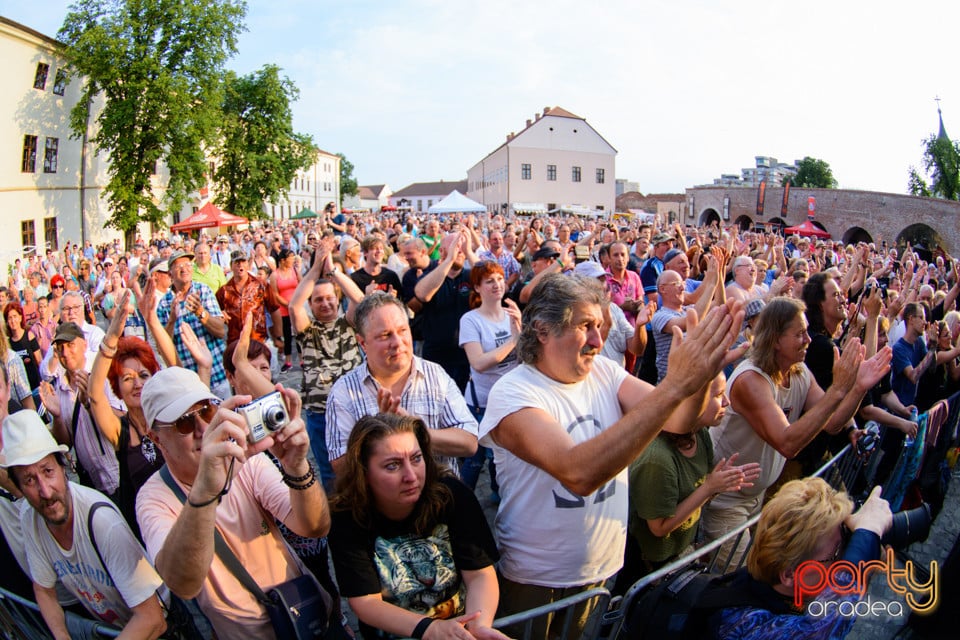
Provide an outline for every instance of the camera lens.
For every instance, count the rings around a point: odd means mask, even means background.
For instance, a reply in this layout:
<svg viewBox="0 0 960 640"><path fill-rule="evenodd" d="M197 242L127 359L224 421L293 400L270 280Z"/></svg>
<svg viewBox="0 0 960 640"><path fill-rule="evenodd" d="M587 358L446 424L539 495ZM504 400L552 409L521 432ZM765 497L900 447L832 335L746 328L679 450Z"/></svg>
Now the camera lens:
<svg viewBox="0 0 960 640"><path fill-rule="evenodd" d="M898 550L902 549L915 542L925 540L929 534L932 518L929 504L924 503L919 507L909 510L901 511L893 514L893 521L891 526L881 539L882 544L887 544Z"/></svg>
<svg viewBox="0 0 960 640"><path fill-rule="evenodd" d="M262 415L264 426L271 431L275 431L281 428L286 422L286 414L283 408L279 406L273 406L263 411Z"/></svg>

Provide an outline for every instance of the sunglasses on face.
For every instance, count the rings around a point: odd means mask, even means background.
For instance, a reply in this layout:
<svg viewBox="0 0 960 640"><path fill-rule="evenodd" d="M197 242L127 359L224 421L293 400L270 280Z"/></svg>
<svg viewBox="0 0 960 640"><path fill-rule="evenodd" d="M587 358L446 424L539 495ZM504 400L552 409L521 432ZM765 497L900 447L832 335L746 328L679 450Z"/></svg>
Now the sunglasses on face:
<svg viewBox="0 0 960 640"><path fill-rule="evenodd" d="M198 417L208 424L212 421L219 407L220 402L215 400L208 400L203 402L200 407L181 416L171 423L157 422L154 423L154 428L174 428L180 435L190 435L194 433L196 429Z"/></svg>

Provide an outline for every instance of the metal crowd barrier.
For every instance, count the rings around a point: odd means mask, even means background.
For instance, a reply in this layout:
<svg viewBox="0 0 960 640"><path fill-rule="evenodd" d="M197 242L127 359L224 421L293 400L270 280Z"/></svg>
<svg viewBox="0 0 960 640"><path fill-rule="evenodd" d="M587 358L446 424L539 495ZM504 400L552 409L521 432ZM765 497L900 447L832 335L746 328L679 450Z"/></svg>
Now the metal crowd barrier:
<svg viewBox="0 0 960 640"><path fill-rule="evenodd" d="M0 636L9 640L35 640L52 638L41 615L38 605L34 602L23 598L0 587ZM117 637L121 631L97 621L77 615L67 610L66 615L68 629L73 637L91 638L97 640Z"/></svg>
<svg viewBox="0 0 960 640"><path fill-rule="evenodd" d="M602 612L607 610L612 595L606 588L597 587L592 589L567 597L552 603L495 620L493 624L494 628L503 629L509 626L523 624L523 635L515 640L529 640L532 634L534 621L551 615L555 617L562 616L563 622L562 632L559 636L551 635L556 640L577 640L570 636L573 620L574 609L583 602L595 600L594 612ZM599 636L601 619L599 615L592 615L581 638L595 638ZM551 630L556 629L556 623L552 623Z"/></svg>
<svg viewBox="0 0 960 640"><path fill-rule="evenodd" d="M744 563L752 541L746 547L738 559L734 557L740 540L748 529L754 526L760 519L759 513L740 526L718 539L713 541L641 578L629 588L617 607L604 615L602 627L611 630L605 637L614 640L618 638L625 619L641 596L653 585L668 576L689 568L698 563L703 557L710 557L705 566L705 571L725 573L739 569ZM821 477L835 489L840 489L852 487L863 466L869 463L869 458L861 458L853 453L851 445L847 445L814 473L813 477ZM722 562L719 557L721 547L730 540L735 541L728 555Z"/></svg>

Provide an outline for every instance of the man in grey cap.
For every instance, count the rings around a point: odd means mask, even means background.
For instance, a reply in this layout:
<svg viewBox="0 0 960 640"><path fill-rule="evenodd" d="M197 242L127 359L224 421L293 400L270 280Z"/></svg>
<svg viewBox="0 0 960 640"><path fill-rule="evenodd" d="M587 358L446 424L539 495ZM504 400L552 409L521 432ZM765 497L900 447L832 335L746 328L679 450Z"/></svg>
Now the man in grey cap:
<svg viewBox="0 0 960 640"><path fill-rule="evenodd" d="M214 529L218 530L235 556L257 584L265 589L297 577L302 570L280 534L275 519L303 537L323 537L331 526L326 496L307 457L309 442L300 412L300 397L294 390L280 389L289 422L255 443L250 442L247 421L233 409L251 400L250 396L235 396L221 404L193 371L172 366L155 374L143 386L141 400L146 421L167 462L168 478L163 471L152 475L137 495L137 515L146 548L164 582L174 594L186 599L195 597L220 638L274 638L268 612L220 561L214 561ZM268 448L280 461L282 472L266 456L257 455ZM262 375L254 372L237 367L237 375ZM174 486L184 495L177 497Z"/></svg>
<svg viewBox="0 0 960 640"><path fill-rule="evenodd" d="M194 271L193 262L194 254L188 251L179 251L170 256L169 267L172 288L161 298L157 308L158 318L174 341L176 352L183 366L194 371L198 368L196 362L184 343L179 328L181 322L187 322L198 338L204 340L213 358L210 386L214 393L222 397L228 397L230 393L222 358L226 345L227 327L220 307L211 289L205 284L193 281Z"/></svg>
<svg viewBox="0 0 960 640"><path fill-rule="evenodd" d="M58 578L95 619L123 629L123 637L158 638L167 628L157 591L163 582L147 559L145 553L119 512L103 495L95 490L69 482L66 475L66 446L57 444L36 412L23 410L6 418L2 424L3 448L0 466L8 470L11 481L23 494L30 507L21 510L20 520L35 597L45 622L55 638L65 640L71 637L64 612L58 601L55 586ZM91 511L99 504L105 505L90 519Z"/></svg>
<svg viewBox="0 0 960 640"><path fill-rule="evenodd" d="M275 312L280 306L271 288L257 278L249 274L249 262L247 254L241 250L234 250L230 256L232 276L216 293L216 299L227 320L227 345L239 338L248 312L253 314L252 338L266 344L267 338L267 329L266 314ZM278 348L283 346L282 337L278 335L279 324L272 326L274 343Z"/></svg>
<svg viewBox="0 0 960 640"><path fill-rule="evenodd" d="M119 466L113 445L105 439L93 420L87 408L87 385L95 354L89 352L82 328L72 322L63 322L58 328L53 340L52 349L60 366L59 372L50 383L41 383L40 396L45 408L54 418L53 432L58 441L74 448L79 465L78 473L82 470L88 476L83 481L110 497L119 489Z"/></svg>

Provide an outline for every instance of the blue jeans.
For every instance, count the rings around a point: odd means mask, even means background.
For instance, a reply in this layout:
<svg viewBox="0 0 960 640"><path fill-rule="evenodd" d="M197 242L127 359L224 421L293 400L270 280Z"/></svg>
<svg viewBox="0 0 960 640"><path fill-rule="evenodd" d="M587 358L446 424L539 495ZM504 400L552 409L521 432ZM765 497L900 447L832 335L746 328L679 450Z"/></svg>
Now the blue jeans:
<svg viewBox="0 0 960 640"><path fill-rule="evenodd" d="M304 409L307 430L310 441L310 445L321 481L326 491L329 492L333 490L334 474L329 459L325 435L326 421L324 412L316 412Z"/></svg>
<svg viewBox="0 0 960 640"><path fill-rule="evenodd" d="M496 479L496 470L493 459L493 451L486 447L478 445L477 452L470 458L460 458L460 469L461 479L471 490L475 489L480 474L485 463L489 462L488 468L490 473L491 489L495 495L499 489ZM482 420L485 409L472 406L468 404L469 409L478 423Z"/></svg>

